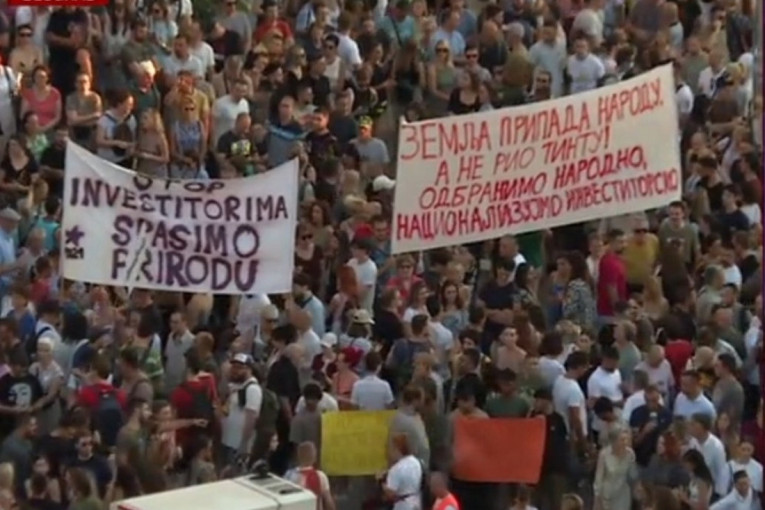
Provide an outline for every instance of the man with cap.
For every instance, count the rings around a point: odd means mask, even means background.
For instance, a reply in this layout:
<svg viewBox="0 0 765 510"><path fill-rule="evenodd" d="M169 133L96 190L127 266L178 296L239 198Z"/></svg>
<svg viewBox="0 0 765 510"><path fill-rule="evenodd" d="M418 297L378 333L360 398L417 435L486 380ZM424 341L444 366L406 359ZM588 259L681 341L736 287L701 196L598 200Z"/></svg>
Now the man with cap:
<svg viewBox="0 0 765 510"><path fill-rule="evenodd" d="M229 389L229 395L226 407L227 412L222 421L222 434L221 441L224 447L226 464L230 465L237 457L241 458L250 452L255 438L255 429L263 397L262 390L257 380L253 374L253 359L249 354L238 353L230 360Z"/></svg>
<svg viewBox="0 0 765 510"><path fill-rule="evenodd" d="M28 263L28 255L17 258L17 243L15 237L15 232L19 224L21 217L17 211L10 207L5 207L0 212L0 298L7 294L15 274Z"/></svg>
<svg viewBox="0 0 765 510"><path fill-rule="evenodd" d="M350 142L356 149L362 161L374 164L387 165L390 161L388 149L384 142L379 138L373 136L373 118L366 116L360 118L358 122L359 128L359 136Z"/></svg>

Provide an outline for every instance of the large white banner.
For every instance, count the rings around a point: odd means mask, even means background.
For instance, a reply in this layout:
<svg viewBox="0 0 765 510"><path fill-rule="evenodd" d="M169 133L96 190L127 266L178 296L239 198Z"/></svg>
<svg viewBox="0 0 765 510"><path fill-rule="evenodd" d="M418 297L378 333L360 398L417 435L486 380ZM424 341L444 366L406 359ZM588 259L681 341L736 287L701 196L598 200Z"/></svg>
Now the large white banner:
<svg viewBox="0 0 765 510"><path fill-rule="evenodd" d="M258 176L227 180L193 181L155 179L140 175L105 161L73 143L69 143L66 156L64 206L62 233L63 277L92 283L152 289L226 294L287 292L291 290L294 259L294 239L297 216L298 167L296 159Z"/></svg>
<svg viewBox="0 0 765 510"><path fill-rule="evenodd" d="M394 210L392 247L394 254L486 240L510 233L516 234L659 207L680 198L682 186L674 80L671 66L664 66L624 82L564 98L499 110L402 124L400 131Z"/></svg>

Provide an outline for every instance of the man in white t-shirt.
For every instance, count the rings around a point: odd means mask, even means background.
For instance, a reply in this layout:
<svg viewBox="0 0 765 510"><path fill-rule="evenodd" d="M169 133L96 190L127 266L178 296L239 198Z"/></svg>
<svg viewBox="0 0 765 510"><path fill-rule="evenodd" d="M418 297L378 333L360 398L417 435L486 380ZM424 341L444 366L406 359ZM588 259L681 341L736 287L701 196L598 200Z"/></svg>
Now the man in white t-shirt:
<svg viewBox="0 0 765 510"><path fill-rule="evenodd" d="M165 67L165 71L166 79L173 84L179 71L188 71L195 77L193 78L200 80L205 78L206 70L204 65L201 60L192 54L190 48L187 36L183 34L178 34L173 41L173 54L166 60Z"/></svg>
<svg viewBox="0 0 765 510"><path fill-rule="evenodd" d="M597 88L599 80L605 76L605 68L601 60L590 52L590 44L586 36L582 35L577 38L574 42L574 54L568 57L566 69L571 79L570 90L570 94L588 91Z"/></svg>
<svg viewBox="0 0 765 510"><path fill-rule="evenodd" d="M378 272L376 264L371 260L370 255L372 248L370 239L355 239L351 245L352 258L348 261L347 265L353 269L356 275L359 288L360 300L361 307L365 309L370 313L373 313L373 309L377 276Z"/></svg>
<svg viewBox="0 0 765 510"><path fill-rule="evenodd" d="M208 78L213 75L215 63L215 54L212 48L203 38L203 33L199 21L193 21L190 26L188 33L190 52L201 61L205 70L205 76Z"/></svg>
<svg viewBox="0 0 765 510"><path fill-rule="evenodd" d="M622 378L618 368L619 358L619 353L614 346L607 346L602 349L601 364L592 373L588 379L587 384L587 391L588 401L592 404L599 398L604 397L609 399L617 407L622 408L624 404L624 396L622 390ZM600 431L603 424L600 419L594 418L591 428L595 431Z"/></svg>
<svg viewBox="0 0 765 510"><path fill-rule="evenodd" d="M222 434L221 441L226 451L227 463L231 463L238 456L248 455L255 439L255 429L263 398L262 390L252 371L253 361L252 357L246 354L238 353L230 360L229 393L227 405L228 412L222 421Z"/></svg>
<svg viewBox="0 0 765 510"><path fill-rule="evenodd" d="M250 113L250 109L249 104L245 97L248 91L248 86L246 82L240 79L235 82L229 93L216 99L211 110L214 147L217 147L219 138L225 133L234 129L238 116Z"/></svg>
<svg viewBox="0 0 765 510"><path fill-rule="evenodd" d="M587 401L578 381L585 373L589 365L588 354L579 350L571 353L565 363L566 373L558 377L553 385L552 392L554 410L564 419L568 432L569 438L572 442L581 443L587 436Z"/></svg>

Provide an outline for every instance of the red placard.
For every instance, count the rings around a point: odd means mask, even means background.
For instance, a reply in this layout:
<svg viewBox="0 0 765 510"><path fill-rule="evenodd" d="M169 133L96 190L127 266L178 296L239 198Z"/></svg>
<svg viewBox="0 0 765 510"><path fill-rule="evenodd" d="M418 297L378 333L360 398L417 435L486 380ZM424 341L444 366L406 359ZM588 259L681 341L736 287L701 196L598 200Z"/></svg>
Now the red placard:
<svg viewBox="0 0 765 510"><path fill-rule="evenodd" d="M457 418L455 425L454 460L453 474L456 479L473 482L512 483L536 484L539 479L542 466L546 436L546 423L544 417L519 419L483 419Z"/></svg>

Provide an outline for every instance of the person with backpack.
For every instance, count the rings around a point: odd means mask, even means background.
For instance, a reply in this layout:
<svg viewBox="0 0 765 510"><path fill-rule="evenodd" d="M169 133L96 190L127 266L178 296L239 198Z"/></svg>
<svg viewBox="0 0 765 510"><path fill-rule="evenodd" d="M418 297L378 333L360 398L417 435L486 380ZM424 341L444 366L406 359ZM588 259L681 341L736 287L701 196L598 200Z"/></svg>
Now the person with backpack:
<svg viewBox="0 0 765 510"><path fill-rule="evenodd" d="M184 458L187 462L191 460L188 456L195 438L202 434L212 438L218 428L217 402L218 398L215 378L202 371L203 361L195 347L186 352L186 380L173 390L170 396L170 403L175 410L178 419L200 420L200 423L206 423L204 427L197 426L176 430L176 442L184 453Z"/></svg>
<svg viewBox="0 0 765 510"><path fill-rule="evenodd" d="M109 381L111 374L111 365L105 356L97 354L91 365L91 371L88 376L90 382L81 388L77 395L76 402L78 406L84 408L90 412L94 429L98 432L103 446L111 448L116 446L117 435L125 423L125 411L127 407L127 396L124 391L114 386Z"/></svg>
<svg viewBox="0 0 765 510"><path fill-rule="evenodd" d="M138 399L148 402L150 406L154 399L154 387L151 381L141 368L142 362L144 365L146 361L144 357L149 350L140 351L136 348L132 346L128 346L120 351L117 359L118 363L118 370L121 377L121 383L120 387L124 390L129 400Z"/></svg>
<svg viewBox="0 0 765 510"><path fill-rule="evenodd" d="M331 492L329 480L326 474L315 467L317 460L317 453L316 446L310 440L299 444L297 448L297 467L290 469L285 475L286 479L314 493L317 498L317 510L334 510L336 506Z"/></svg>
<svg viewBox="0 0 765 510"><path fill-rule="evenodd" d="M414 358L419 353L426 352L430 352L434 349L430 339L430 330L429 326L430 318L424 314L420 314L413 317L411 321L411 335L407 338L399 339L393 346L386 361L386 367L395 373L395 379L397 388L403 388L411 379L413 374Z"/></svg>
<svg viewBox="0 0 765 510"><path fill-rule="evenodd" d="M238 459L242 459L249 456L255 439L256 425L263 398L263 394L259 383L253 375L253 360L250 355L243 353L236 353L230 361L229 388L229 394L222 423L222 436L221 440L224 450L224 458L228 466Z"/></svg>

